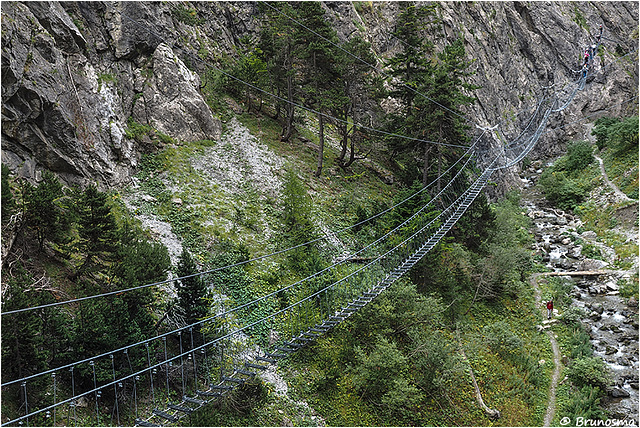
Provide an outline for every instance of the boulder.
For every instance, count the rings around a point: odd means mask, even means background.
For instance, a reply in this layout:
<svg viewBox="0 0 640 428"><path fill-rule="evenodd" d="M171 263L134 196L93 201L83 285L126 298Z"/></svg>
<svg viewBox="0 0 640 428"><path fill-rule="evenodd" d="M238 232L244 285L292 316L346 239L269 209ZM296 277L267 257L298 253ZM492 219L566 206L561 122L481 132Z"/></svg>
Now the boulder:
<svg viewBox="0 0 640 428"><path fill-rule="evenodd" d="M581 258L582 254L582 248L584 248L580 245L576 245L578 246L571 247L567 253L568 257L570 257L574 259L578 259Z"/></svg>
<svg viewBox="0 0 640 428"><path fill-rule="evenodd" d="M617 291L619 290L619 286L615 283L610 281L605 284L606 289L610 291Z"/></svg>
<svg viewBox="0 0 640 428"><path fill-rule="evenodd" d="M630 396L630 393L622 388L614 387L609 391L609 395L614 398L625 398Z"/></svg>
<svg viewBox="0 0 640 428"><path fill-rule="evenodd" d="M573 262L565 258L561 260L559 265L562 269L567 270L571 270L573 267Z"/></svg>

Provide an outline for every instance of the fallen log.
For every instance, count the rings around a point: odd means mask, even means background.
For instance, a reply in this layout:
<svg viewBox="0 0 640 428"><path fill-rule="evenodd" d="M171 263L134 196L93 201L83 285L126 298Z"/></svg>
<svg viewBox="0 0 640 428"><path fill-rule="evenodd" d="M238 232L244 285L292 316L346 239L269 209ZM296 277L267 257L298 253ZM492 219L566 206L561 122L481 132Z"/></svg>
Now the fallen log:
<svg viewBox="0 0 640 428"><path fill-rule="evenodd" d="M461 354L463 358L467 364L471 377L472 383L474 387L475 391L476 399L479 405L484 411L486 416L492 420L496 420L500 418L501 414L499 410L489 408L484 402L479 388L471 366L468 360L461 344L458 332L456 331L458 338L458 342Z"/></svg>
<svg viewBox="0 0 640 428"><path fill-rule="evenodd" d="M592 276L603 275L611 273L607 271L600 270L596 271L577 271L555 272L547 272L539 274L542 276Z"/></svg>

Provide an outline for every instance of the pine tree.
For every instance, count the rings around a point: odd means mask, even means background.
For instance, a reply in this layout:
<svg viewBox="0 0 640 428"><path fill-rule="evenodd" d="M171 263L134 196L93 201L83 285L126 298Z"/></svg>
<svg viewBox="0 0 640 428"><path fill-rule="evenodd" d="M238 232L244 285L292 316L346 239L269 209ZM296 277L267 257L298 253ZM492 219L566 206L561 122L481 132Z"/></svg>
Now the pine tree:
<svg viewBox="0 0 640 428"><path fill-rule="evenodd" d="M191 277L182 279L178 281L177 293L178 297L177 305L179 309L185 317L185 322L190 325L207 316L209 312L209 307L207 299L209 293L207 285L200 276L193 276ZM192 275L198 272L195 262L186 247L182 252L177 267L177 273L178 277L182 277Z"/></svg>
<svg viewBox="0 0 640 428"><path fill-rule="evenodd" d="M375 59L369 43L365 41L360 36L354 35L343 46L344 50L354 55L349 55L339 50L338 72L341 77L340 81L336 82L339 88L343 93L342 102L336 102L331 111L334 116L343 121L336 124L341 137L341 150L336 160L339 166L344 169L352 165L356 158L356 140L362 140L365 134L357 129L354 123L349 127L349 123L358 122L356 115L356 105L362 103L373 82L369 64L375 64ZM349 158L345 160L348 149L349 149Z"/></svg>
<svg viewBox="0 0 640 428"><path fill-rule="evenodd" d="M285 99L289 102L284 102L279 99L275 100L276 118L279 118L281 109L285 111L283 129L281 133L281 141L288 141L292 135L295 118L295 109L293 105L297 91L296 74L293 65L296 46L297 34L299 28L289 17L296 19L297 15L292 5L286 2L273 2L273 8L267 4L257 3L263 17L258 46L262 50L266 63L266 67L271 87L270 92L274 93L280 98Z"/></svg>
<svg viewBox="0 0 640 428"><path fill-rule="evenodd" d="M324 18L324 12L320 3L316 2L301 2L296 4L302 24L314 31L299 32L298 57L301 61L301 66L303 78L302 85L306 105L318 112L318 147L316 177L320 176L323 167L324 147L324 127L326 120L325 113L337 110L348 101L341 87L342 79L338 67L339 54L336 46L338 42L336 32Z"/></svg>
<svg viewBox="0 0 640 428"><path fill-rule="evenodd" d="M431 19L435 13L433 7L418 7L409 2L400 14L393 34L400 42L401 50L386 63L390 70L392 88L388 95L394 98L400 100L403 107L402 111L396 114L389 115L387 126L390 131L417 139L415 140L393 138L389 139L388 144L391 151L391 157L399 166L401 178L405 184L410 185L419 176L421 168L424 182L432 146L416 140L428 140L425 128L429 123L422 105L415 105L424 102L423 92L428 87L433 71L432 57L434 50L434 44L425 36L425 20ZM422 167L417 163L419 158L423 158Z"/></svg>
<svg viewBox="0 0 640 428"><path fill-rule="evenodd" d="M425 128L431 140L447 144L466 145L469 139L466 133L469 127L466 123L460 107L471 104L475 101L475 98L464 93L480 88L465 81L472 73L467 71L471 63L465 60L465 50L463 40L459 38L449 44L437 55L438 61L428 86L425 90L430 99L421 99L417 107L425 111ZM461 154L461 150L452 150L442 145L437 145L437 176L440 177L442 173L448 166L448 161L455 161ZM423 183L426 184L428 177L427 171L429 166L425 163L423 173ZM439 181L438 190L442 186Z"/></svg>
<svg viewBox="0 0 640 428"><path fill-rule="evenodd" d="M82 273L87 269L96 261L100 259L108 259L115 249L117 226L113 215L107 201L107 194L98 191L96 187L91 185L84 192L80 198L78 206L78 213L79 217L78 226L79 238L78 247L85 255L85 259L77 273Z"/></svg>
<svg viewBox="0 0 640 428"><path fill-rule="evenodd" d="M25 205L25 219L27 226L33 230L36 234L40 249L42 250L45 240L64 242L67 237L66 233L69 228L69 224L58 200L64 196L63 191L63 186L54 174L49 171L45 171L43 175L43 181L36 187L27 183L24 193Z"/></svg>
<svg viewBox="0 0 640 428"><path fill-rule="evenodd" d="M47 369L47 349L42 332L43 322L39 313L36 310L2 316L2 333L1 337L2 349L2 383L31 375ZM2 311L4 312L47 303L46 296L28 287L34 281L27 273L19 262L17 266L17 273L9 280L2 299ZM44 389L44 378L37 378L28 383L29 390L36 393L28 397L32 404L34 399L40 400L41 396L37 392ZM3 391L3 402L5 392L9 396L13 396L16 401L24 401L23 390L17 386Z"/></svg>
<svg viewBox="0 0 640 428"><path fill-rule="evenodd" d="M260 111L262 106L262 96L263 92L260 90L267 86L267 67L262 50L249 44L231 71L232 75L251 85L242 84L235 80L230 79L229 86L234 89L239 95L244 91L247 108L247 112L252 110L252 98L255 97L259 100L257 111Z"/></svg>
<svg viewBox="0 0 640 428"><path fill-rule="evenodd" d="M462 39L458 39L446 45L442 51L436 54L434 44L426 39L425 29L438 29L440 24L434 6L423 7L409 6L401 13L394 35L402 41L402 50L388 61L392 75L404 84L394 86L389 95L401 100L404 108L403 114L391 116L388 127L395 132L414 137L414 141L394 138L389 141L392 157L397 159L403 172L403 180L407 184L420 177L424 186L435 176L440 177L450 162L460 156L460 151L445 149L447 144L464 145L469 141L465 133L468 129L460 108L475 101L469 94L478 87L467 82L467 77L472 74L468 69L471 63L465 60L465 51ZM432 163L433 151L435 153L437 171L433 171ZM428 143L418 140L429 140L437 143Z"/></svg>

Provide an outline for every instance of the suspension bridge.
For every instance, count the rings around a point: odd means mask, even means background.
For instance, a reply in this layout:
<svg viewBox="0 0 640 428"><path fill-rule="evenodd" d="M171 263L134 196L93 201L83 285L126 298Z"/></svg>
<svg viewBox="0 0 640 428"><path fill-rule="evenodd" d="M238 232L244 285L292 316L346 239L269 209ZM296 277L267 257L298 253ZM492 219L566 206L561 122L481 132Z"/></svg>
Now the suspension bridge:
<svg viewBox="0 0 640 428"><path fill-rule="evenodd" d="M367 305L400 278L441 241L476 199L496 171L514 166L530 152L544 131L551 115L565 110L590 77L586 72L560 89L557 84L544 88L538 103L525 113L529 116L518 135L498 147L492 141L489 128L479 128L478 135L461 157L434 181L411 197L421 196L422 204L411 216L377 239L355 252L335 258L331 265L295 283L241 305L235 305L221 296L215 315L175 330L59 367L3 383L2 392L17 391L22 399L21 416L5 422L1 426L32 425L78 425L78 413L91 416L91 425L118 425L134 423L139 426L175 425L198 409L218 399L321 336ZM290 293L292 303L282 307L278 298L283 292ZM41 393L44 388L47 392L45 399L29 400L36 392ZM275 308L264 316L263 307ZM356 258L365 262L360 264L350 263Z"/></svg>

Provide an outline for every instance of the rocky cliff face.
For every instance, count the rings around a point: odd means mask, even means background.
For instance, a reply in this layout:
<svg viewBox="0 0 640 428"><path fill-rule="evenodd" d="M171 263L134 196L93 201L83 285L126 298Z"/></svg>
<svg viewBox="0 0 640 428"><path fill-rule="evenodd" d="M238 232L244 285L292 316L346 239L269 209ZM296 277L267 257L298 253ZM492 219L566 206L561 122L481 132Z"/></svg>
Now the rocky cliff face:
<svg viewBox="0 0 640 428"><path fill-rule="evenodd" d="M35 180L40 170L49 168L69 183L98 182L105 187L125 183L135 168L141 152L152 149L154 141L138 143L124 134L130 120L150 126L176 140L220 139L222 126L201 95L199 73L222 57L234 56L241 37L256 35L256 4L247 2L196 3L192 2L2 2L2 160L21 175ZM604 69L578 96L568 110L553 117L534 154L534 158L559 154L567 140L584 137L582 124L571 123L590 114L620 114L626 110L637 111L637 102L619 104L637 95L638 80L637 52L617 61L615 52L624 53L635 49L638 42L638 2L444 2L438 7L443 29L434 35L440 46L458 35L464 38L469 59L473 59L473 83L483 87L476 92L478 102L466 112L472 123L490 127L501 121L501 138L508 138L522 123L515 113L535 103L545 86L555 83L558 87L574 79L580 50L594 39L599 23L605 27ZM400 47L391 34L399 6L397 2L361 2L357 8L351 2L326 2L325 10L342 39L359 30L370 41L380 58L387 57Z"/></svg>

